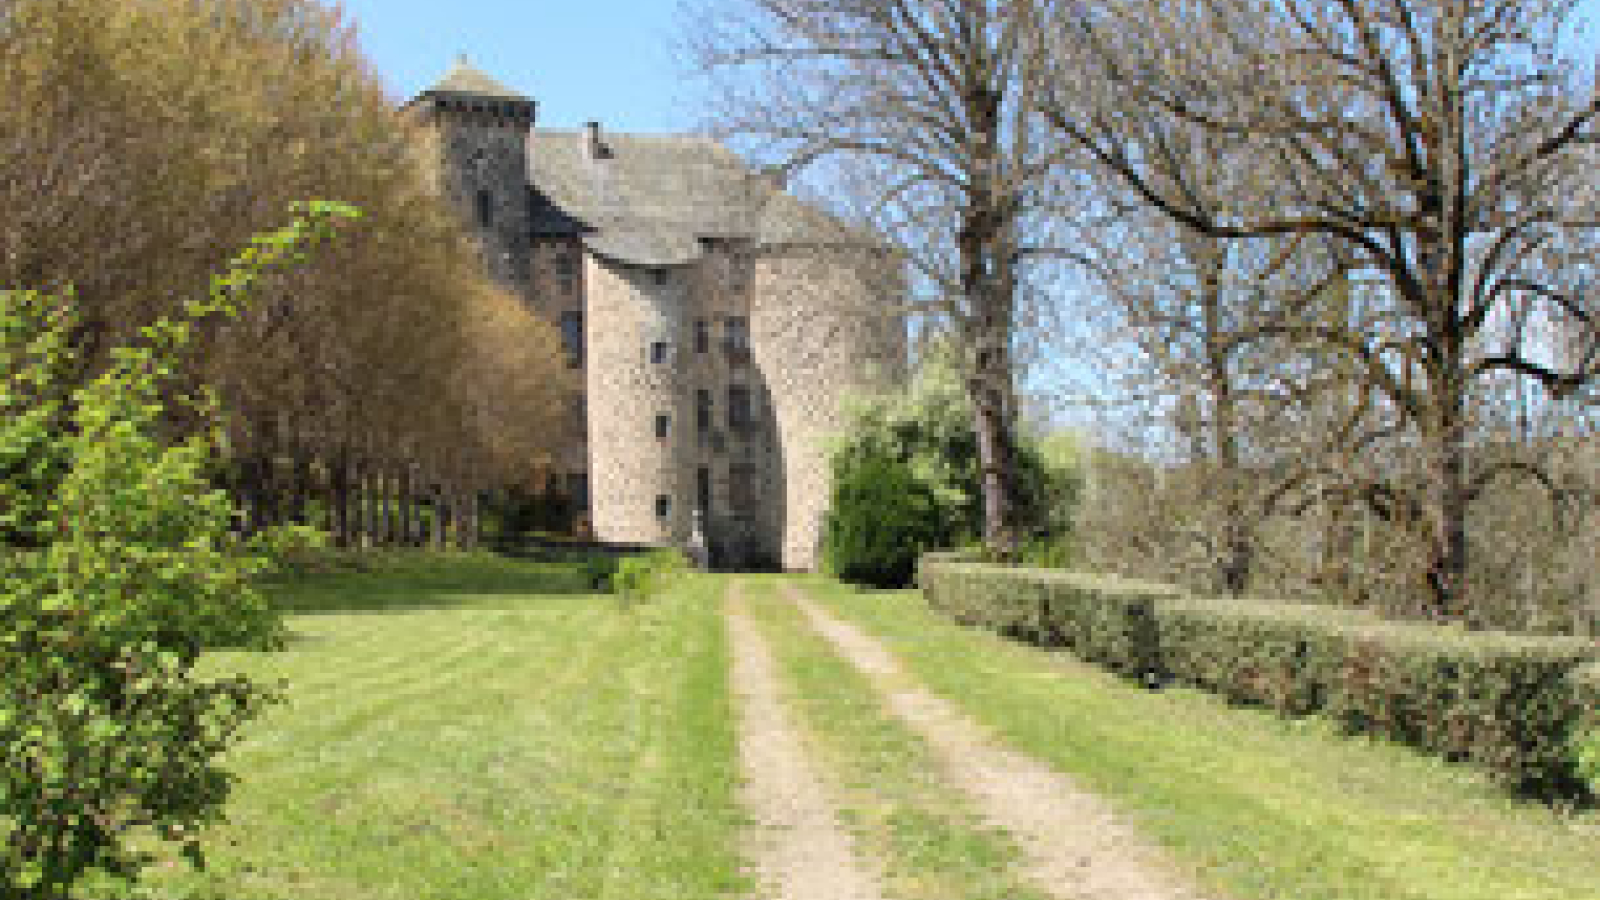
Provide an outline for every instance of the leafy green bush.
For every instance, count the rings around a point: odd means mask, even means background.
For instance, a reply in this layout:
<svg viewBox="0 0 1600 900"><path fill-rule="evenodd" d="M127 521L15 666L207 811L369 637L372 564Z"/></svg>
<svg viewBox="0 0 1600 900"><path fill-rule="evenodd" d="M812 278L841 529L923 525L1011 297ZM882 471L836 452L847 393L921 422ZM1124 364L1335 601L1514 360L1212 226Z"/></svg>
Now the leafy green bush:
<svg viewBox="0 0 1600 900"><path fill-rule="evenodd" d="M266 563L229 541L232 504L208 482L220 436L206 431L172 443L159 438L174 366L197 320L234 313L251 281L326 232L328 215L352 213L337 205L315 204L289 228L261 237L212 283L210 300L188 303L185 319L161 321L142 330L146 344L117 349L107 370L80 387L64 383L73 315L70 298L0 291L0 465L26 476L6 481L0 503L0 785L0 895L21 900L57 900L95 869L132 881L152 858L127 849L128 837L143 830L180 845L184 857L201 864L198 830L218 817L231 778L213 762L273 693L242 678L200 681L191 672L203 649L225 643L272 646L281 636L281 621L249 583ZM210 421L216 410L208 397L180 397Z"/></svg>
<svg viewBox="0 0 1600 900"><path fill-rule="evenodd" d="M931 512L918 525L916 533L900 537L902 543L926 539L926 547L954 547L976 538L984 528L977 444L972 425L971 404L950 353L933 351L921 362L917 375L903 391L856 400L849 414L850 424L833 442L830 459L835 481L847 471L886 460L905 465L932 499ZM1040 436L1025 432L1017 434L1014 455L1015 496L1019 504L1016 520L1026 534L1023 551L1031 564L1060 567L1070 559L1072 526L1082 484L1076 444L1068 433Z"/></svg>
<svg viewBox="0 0 1600 900"><path fill-rule="evenodd" d="M611 578L611 590L624 600L638 601L647 599L668 588L680 577L690 569L690 561L681 551L674 549L662 549L639 555L627 556L620 559Z"/></svg>
<svg viewBox="0 0 1600 900"><path fill-rule="evenodd" d="M936 547L946 534L937 514L937 500L932 489L914 475L909 465L890 458L864 456L836 471L829 513L825 519L823 555L825 569L839 579L880 588L897 588L909 586L920 552Z"/></svg>

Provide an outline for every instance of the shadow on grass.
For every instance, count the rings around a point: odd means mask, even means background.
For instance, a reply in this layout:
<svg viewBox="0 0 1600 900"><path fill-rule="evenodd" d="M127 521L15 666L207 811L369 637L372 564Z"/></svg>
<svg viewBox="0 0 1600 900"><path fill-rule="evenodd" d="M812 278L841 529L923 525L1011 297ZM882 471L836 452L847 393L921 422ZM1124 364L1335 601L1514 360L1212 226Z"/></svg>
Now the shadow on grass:
<svg viewBox="0 0 1600 900"><path fill-rule="evenodd" d="M377 572L347 572L274 577L261 583L262 590L280 610L290 615L380 613L449 608L516 609L546 604L554 597L601 599L594 586L594 575L580 562L533 562L522 560L429 560L422 558L403 567Z"/></svg>

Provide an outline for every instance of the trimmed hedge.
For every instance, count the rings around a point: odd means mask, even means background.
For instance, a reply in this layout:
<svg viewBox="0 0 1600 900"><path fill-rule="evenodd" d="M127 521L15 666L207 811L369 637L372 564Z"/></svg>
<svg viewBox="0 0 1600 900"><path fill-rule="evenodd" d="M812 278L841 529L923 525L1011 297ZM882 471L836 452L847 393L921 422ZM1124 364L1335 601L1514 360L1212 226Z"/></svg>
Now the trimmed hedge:
<svg viewBox="0 0 1600 900"><path fill-rule="evenodd" d="M1320 712L1338 721L1346 732L1380 735L1456 761L1472 761L1518 792L1538 797L1585 797L1589 767L1600 770L1600 759L1581 763L1593 732L1600 731L1600 667L1600 647L1590 640L1466 631L1458 627L1386 621L1367 611L1257 600L1196 598L1172 587L1106 576L981 564L959 554L929 554L919 561L918 583L931 605L965 624L982 626L1038 645L1067 647L1081 658L1151 685L1174 682L1211 691L1240 704L1267 706L1289 716Z"/></svg>

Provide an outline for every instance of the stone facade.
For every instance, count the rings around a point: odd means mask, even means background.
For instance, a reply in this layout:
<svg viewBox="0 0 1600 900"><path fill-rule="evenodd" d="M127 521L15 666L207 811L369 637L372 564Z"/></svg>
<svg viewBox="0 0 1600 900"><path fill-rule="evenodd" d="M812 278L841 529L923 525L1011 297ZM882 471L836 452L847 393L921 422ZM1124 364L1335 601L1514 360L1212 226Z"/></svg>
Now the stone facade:
<svg viewBox="0 0 1600 900"><path fill-rule="evenodd" d="M880 314L899 282L884 276L886 255L868 240L786 194L719 144L690 136L604 135L597 124L571 132L533 128L534 104L462 62L442 82L407 105L438 129L442 186L478 232L490 272L564 332L573 365L583 366L585 390L572 412L586 422L586 436L556 451L569 493L585 501L595 537L608 541L688 547L696 509L702 509L706 541L714 563L723 566L814 570L829 490L825 440L840 424L840 400L850 392L881 388L904 376L905 339L902 321Z"/></svg>

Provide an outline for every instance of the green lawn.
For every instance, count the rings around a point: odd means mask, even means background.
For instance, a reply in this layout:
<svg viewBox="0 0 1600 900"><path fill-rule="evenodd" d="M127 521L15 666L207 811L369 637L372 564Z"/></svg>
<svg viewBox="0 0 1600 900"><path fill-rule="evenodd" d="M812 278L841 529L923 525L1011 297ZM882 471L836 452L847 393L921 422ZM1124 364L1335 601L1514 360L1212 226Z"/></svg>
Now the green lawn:
<svg viewBox="0 0 1600 900"><path fill-rule="evenodd" d="M1507 799L1478 773L1386 743L1340 737L1322 720L1287 721L1265 712L1230 707L1215 697L1185 689L1150 693L1059 653L1048 653L954 624L932 612L916 592L862 592L814 576L803 581L814 597L889 643L917 677L1019 748L1076 777L1126 810L1153 835L1205 870L1213 886L1244 900L1600 900L1600 813L1564 817L1532 803Z"/></svg>
<svg viewBox="0 0 1600 900"><path fill-rule="evenodd" d="M719 581L689 579L670 595L625 611L610 597L585 593L570 567L458 560L378 574L323 576L272 587L279 601L299 611L290 620L294 638L285 653L219 653L204 661L211 673L243 671L262 679L288 679L288 700L249 727L248 737L226 760L240 778L227 808L231 822L211 837L212 870L202 875L171 869L152 878L153 897L175 900L538 900L670 898L701 900L738 894L743 883L734 850L741 819L734 800L736 753L726 686Z"/></svg>

